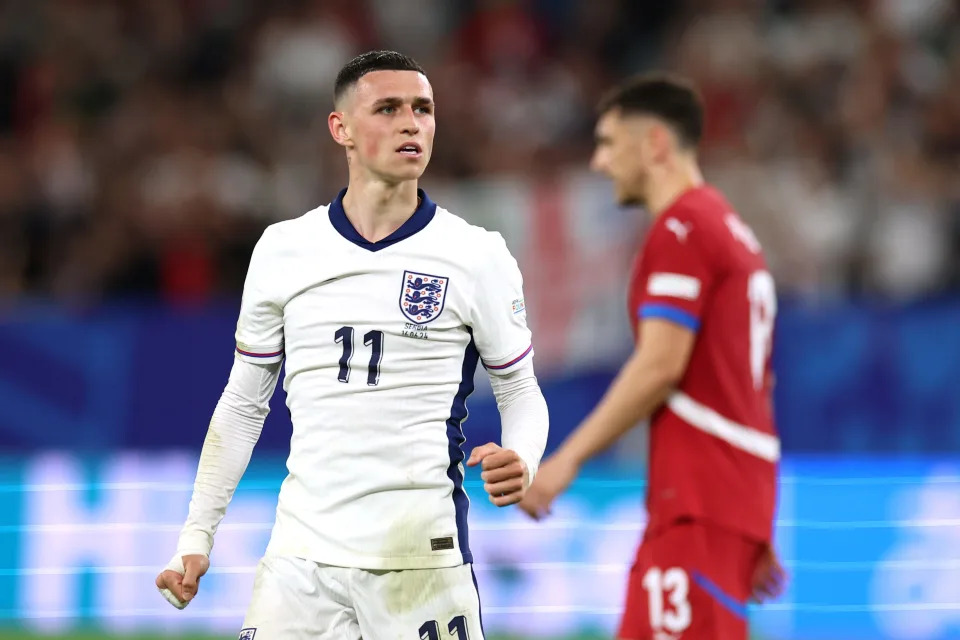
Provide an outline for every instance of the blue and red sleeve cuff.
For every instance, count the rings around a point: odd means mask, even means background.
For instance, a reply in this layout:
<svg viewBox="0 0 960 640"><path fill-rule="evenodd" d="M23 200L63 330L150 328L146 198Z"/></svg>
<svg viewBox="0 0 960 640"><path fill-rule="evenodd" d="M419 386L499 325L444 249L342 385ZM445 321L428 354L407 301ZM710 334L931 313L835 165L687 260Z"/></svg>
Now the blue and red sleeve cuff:
<svg viewBox="0 0 960 640"><path fill-rule="evenodd" d="M521 361L533 352L533 348L531 344L519 355L504 364L492 365L485 362L482 364L487 370L494 371L502 371L507 369L520 362Z"/></svg>
<svg viewBox="0 0 960 640"><path fill-rule="evenodd" d="M237 347L237 352L248 357L267 358L279 356L283 354L283 350L280 350L269 353L257 353L243 350Z"/></svg>
<svg viewBox="0 0 960 640"><path fill-rule="evenodd" d="M653 303L648 303L640 306L638 310L638 319L658 318L670 321L696 332L700 326L700 319L690 312L681 308L669 304Z"/></svg>
<svg viewBox="0 0 960 640"><path fill-rule="evenodd" d="M284 355L284 351L283 346L259 348L248 345L238 344L236 347L236 352L239 357L247 362L260 363L270 363L277 362L283 359Z"/></svg>

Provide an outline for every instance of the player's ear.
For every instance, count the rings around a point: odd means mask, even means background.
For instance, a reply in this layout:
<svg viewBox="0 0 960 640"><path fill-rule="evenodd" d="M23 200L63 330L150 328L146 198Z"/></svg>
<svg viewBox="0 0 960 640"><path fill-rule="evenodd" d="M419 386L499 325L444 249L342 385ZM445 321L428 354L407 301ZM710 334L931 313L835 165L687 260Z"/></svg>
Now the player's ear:
<svg viewBox="0 0 960 640"><path fill-rule="evenodd" d="M344 112L338 111L334 111L329 114L328 119L328 128L332 137L337 144L346 147L353 147L352 141L346 121Z"/></svg>
<svg viewBox="0 0 960 640"><path fill-rule="evenodd" d="M666 124L660 122L656 122L647 130L648 141L649 147L657 160L662 160L676 144L675 136L672 131Z"/></svg>

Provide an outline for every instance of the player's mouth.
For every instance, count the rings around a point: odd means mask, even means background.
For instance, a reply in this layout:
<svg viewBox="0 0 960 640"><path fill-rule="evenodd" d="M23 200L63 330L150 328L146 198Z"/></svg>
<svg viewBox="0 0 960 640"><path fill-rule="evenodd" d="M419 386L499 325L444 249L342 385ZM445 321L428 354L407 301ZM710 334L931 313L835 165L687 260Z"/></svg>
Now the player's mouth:
<svg viewBox="0 0 960 640"><path fill-rule="evenodd" d="M418 144L413 142L409 142L398 147L396 151L402 155L413 158L418 158L422 156L422 147Z"/></svg>

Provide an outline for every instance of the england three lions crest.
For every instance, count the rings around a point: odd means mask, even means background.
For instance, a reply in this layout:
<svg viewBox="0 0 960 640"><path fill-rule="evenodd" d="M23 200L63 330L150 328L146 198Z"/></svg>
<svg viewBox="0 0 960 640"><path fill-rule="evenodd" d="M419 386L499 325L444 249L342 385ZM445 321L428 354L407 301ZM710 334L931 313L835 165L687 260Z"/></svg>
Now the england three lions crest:
<svg viewBox="0 0 960 640"><path fill-rule="evenodd" d="M443 310L449 282L449 278L409 271L404 271L403 280L399 303L404 316L411 322L417 324L426 324L436 319Z"/></svg>

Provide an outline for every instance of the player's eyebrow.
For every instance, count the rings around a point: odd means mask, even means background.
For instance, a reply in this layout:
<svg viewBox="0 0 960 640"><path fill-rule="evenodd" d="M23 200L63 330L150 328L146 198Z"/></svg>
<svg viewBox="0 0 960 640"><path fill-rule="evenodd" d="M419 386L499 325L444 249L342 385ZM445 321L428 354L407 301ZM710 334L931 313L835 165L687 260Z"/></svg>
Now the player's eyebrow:
<svg viewBox="0 0 960 640"><path fill-rule="evenodd" d="M385 106L389 106L396 107L402 105L403 101L400 97L387 97L376 100L373 105L374 108L377 108Z"/></svg>
<svg viewBox="0 0 960 640"><path fill-rule="evenodd" d="M397 107L404 105L404 99L397 97L387 97L376 100L373 106L376 109L386 106ZM434 102L430 97L419 96L412 99L412 106L415 108L427 106L428 107L434 107Z"/></svg>

